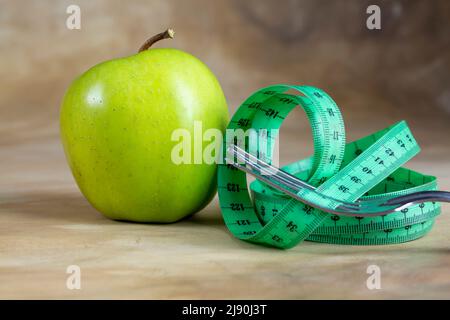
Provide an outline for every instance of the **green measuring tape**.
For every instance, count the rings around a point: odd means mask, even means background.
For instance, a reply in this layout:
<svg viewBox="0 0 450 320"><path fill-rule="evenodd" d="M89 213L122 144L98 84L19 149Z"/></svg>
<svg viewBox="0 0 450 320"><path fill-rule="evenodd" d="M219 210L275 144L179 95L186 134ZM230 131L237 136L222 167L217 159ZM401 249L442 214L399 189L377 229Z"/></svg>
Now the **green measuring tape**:
<svg viewBox="0 0 450 320"><path fill-rule="evenodd" d="M311 126L314 143L314 154L309 158L284 166L283 170L317 187L316 191L333 198L348 202L364 199L377 199L436 189L436 178L400 167L421 150L404 121L346 145L344 123L338 106L323 90L308 86L276 85L259 90L249 97L239 108L228 125L227 132L253 129L257 132L274 132L270 129L279 129L284 119L293 108L300 106L305 111ZM224 161L218 168L218 191L221 209L226 225L233 235L242 240L280 248L290 248L305 240L328 243L356 245L373 245L399 243L414 240L424 235L432 228L435 218L440 212L440 204L432 202L421 203L391 214L375 217L347 217L326 213L287 196L257 180L250 184L251 198L247 186L246 174ZM263 161L271 164L274 143L270 143L265 151L258 149L250 151ZM266 141L273 142L277 136L268 136ZM324 203L326 208L333 203ZM295 94L285 93L294 90Z"/></svg>

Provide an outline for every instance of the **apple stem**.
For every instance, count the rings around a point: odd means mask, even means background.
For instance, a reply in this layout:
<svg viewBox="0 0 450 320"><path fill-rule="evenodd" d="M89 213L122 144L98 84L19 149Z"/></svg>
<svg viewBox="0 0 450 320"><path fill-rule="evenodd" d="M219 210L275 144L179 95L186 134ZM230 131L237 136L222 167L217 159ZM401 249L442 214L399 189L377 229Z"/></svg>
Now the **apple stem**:
<svg viewBox="0 0 450 320"><path fill-rule="evenodd" d="M145 42L140 48L138 52L141 52L146 50L150 48L154 43L163 39L167 39L168 38L173 39L175 33L174 30L169 28L165 31L155 35L147 40Z"/></svg>

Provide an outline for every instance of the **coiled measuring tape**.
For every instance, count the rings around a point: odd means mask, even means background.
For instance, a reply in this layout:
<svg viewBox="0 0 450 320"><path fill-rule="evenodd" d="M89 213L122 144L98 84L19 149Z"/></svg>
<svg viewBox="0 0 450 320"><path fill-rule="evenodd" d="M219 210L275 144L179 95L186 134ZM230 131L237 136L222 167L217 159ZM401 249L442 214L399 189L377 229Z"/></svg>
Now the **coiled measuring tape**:
<svg viewBox="0 0 450 320"><path fill-rule="evenodd" d="M317 191L333 198L348 202L364 199L378 199L437 189L436 178L400 167L420 151L418 144L404 121L346 145L344 123L339 108L329 95L320 89L308 86L276 85L261 89L252 95L240 106L226 129L261 130L279 129L284 119L293 108L299 106L305 111L311 126L314 143L314 154L309 158L284 166L283 170L317 187ZM230 232L239 239L259 244L281 248L290 248L305 240L328 243L356 245L375 245L399 243L413 240L423 236L432 228L435 218L440 212L440 204L432 202L421 203L391 214L375 217L347 217L326 213L285 195L257 180L250 184L251 198L247 186L246 174L224 161L218 168L218 193L223 217ZM271 163L274 143L263 153L256 149L256 155L265 162ZM287 94L288 90L295 90L298 94ZM267 141L274 141L276 137L272 135Z"/></svg>

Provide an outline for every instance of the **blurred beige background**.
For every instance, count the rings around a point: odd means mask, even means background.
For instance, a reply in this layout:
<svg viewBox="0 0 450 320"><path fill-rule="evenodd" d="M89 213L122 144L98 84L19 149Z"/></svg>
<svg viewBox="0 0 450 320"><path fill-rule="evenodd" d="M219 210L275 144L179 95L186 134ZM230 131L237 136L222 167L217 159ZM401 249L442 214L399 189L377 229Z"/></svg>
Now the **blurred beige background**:
<svg viewBox="0 0 450 320"><path fill-rule="evenodd" d="M410 121L420 140L420 133L424 131L438 138L436 131L444 129L450 116L450 4L446 1L377 1L382 10L382 31L369 31L365 25L367 15L365 10L371 1L294 0L288 1L208 1L204 0L174 1L65 1L1 0L0 5L0 91L1 141L23 140L32 137L57 134L59 104L64 91L75 76L101 61L135 53L146 38L170 26L177 30L176 39L162 43L157 46L173 46L192 53L204 61L216 74L222 85L232 110L253 91L263 86L276 83L293 83L314 85L322 88L331 94L342 108L350 134L361 127L369 131L379 129L370 118L388 119L385 125L402 118ZM82 30L68 30L65 26L66 8L73 3L79 4L82 12ZM433 118L432 131L428 121ZM26 130L31 124L34 130Z"/></svg>
<svg viewBox="0 0 450 320"><path fill-rule="evenodd" d="M450 263L448 233L449 220L443 217L430 236L409 245L410 251L400 250L401 246L355 248L306 243L288 252L276 252L237 241L231 238L222 223L216 202L192 219L167 227L116 223L100 216L80 195L64 159L58 136L58 110L62 96L73 78L99 62L121 56L134 54L146 38L171 26L176 32L175 38L155 45L176 47L196 55L214 71L222 85L232 114L242 100L259 87L277 83L307 84L322 88L334 98L343 112L350 141L406 118L423 151L411 163L411 167L439 176L441 186L450 190L450 1L403 0L381 1L351 0L223 1L192 0L112 1L0 0L0 283L0 298L9 297L47 298L64 297L230 298L401 297L450 297L448 267ZM283 128L281 143L281 162L293 161L311 152L307 121L301 112L294 112ZM389 268L387 289L381 293L369 292L364 285L366 264L374 261ZM64 288L65 269L68 264L81 264L85 269L87 288L79 293ZM382 11L382 31L366 29L366 9L369 4L379 4ZM81 30L68 30L66 9L72 3L81 7ZM434 271L425 275L419 271L427 267ZM239 270L232 268L235 259L240 261ZM287 283L299 284L290 289L282 288ZM169 231L172 241L163 237ZM347 278L356 274L356 282Z"/></svg>

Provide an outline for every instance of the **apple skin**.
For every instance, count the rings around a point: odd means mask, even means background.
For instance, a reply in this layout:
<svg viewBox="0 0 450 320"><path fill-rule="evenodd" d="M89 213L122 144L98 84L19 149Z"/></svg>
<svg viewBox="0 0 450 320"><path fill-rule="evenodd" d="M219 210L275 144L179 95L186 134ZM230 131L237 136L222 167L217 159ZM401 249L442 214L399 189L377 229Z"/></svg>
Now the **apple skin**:
<svg viewBox="0 0 450 320"><path fill-rule="evenodd" d="M144 51L132 56L104 62L93 67L76 79L65 94L60 111L60 130L63 147L73 175L82 193L96 209L111 219L141 222L174 222L200 210L210 202L216 191L216 164L174 164L171 159L172 148L179 142L171 141L172 130L183 128L189 130L193 138L193 120L202 120L203 131L209 128L216 128L224 132L229 120L227 103L219 83L207 66L190 54L171 48L159 48Z"/></svg>

